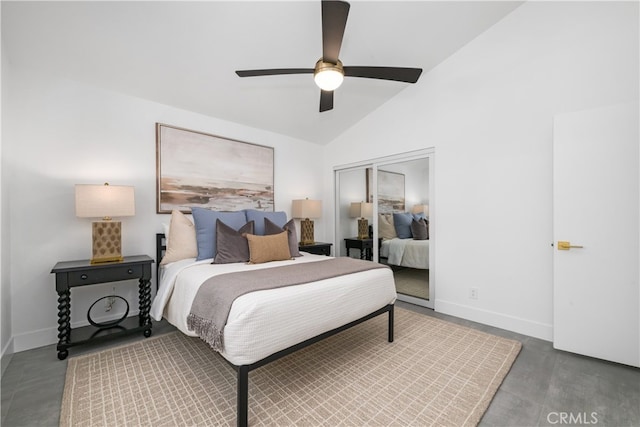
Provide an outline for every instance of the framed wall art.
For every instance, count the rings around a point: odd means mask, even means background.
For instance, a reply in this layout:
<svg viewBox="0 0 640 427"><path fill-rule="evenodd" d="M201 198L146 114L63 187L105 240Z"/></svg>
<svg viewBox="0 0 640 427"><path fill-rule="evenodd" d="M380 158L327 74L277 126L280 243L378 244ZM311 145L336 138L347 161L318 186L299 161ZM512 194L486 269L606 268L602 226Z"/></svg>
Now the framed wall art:
<svg viewBox="0 0 640 427"><path fill-rule="evenodd" d="M405 175L401 173L391 172L378 169L378 213L405 212ZM366 168L366 193L368 202L373 202L373 196L372 191L373 187L372 182L373 170L370 168Z"/></svg>
<svg viewBox="0 0 640 427"><path fill-rule="evenodd" d="M157 213L170 213L175 209L189 214L191 207L201 207L219 211L236 211L244 209L254 209L266 211L274 211L274 148L245 142L157 123L156 128L157 186Z"/></svg>

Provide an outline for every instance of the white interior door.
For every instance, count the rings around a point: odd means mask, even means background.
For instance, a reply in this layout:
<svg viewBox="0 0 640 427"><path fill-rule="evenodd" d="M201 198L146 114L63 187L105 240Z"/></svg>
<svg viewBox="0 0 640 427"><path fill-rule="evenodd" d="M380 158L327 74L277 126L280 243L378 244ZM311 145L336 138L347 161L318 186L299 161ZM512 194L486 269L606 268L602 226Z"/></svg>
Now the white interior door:
<svg viewBox="0 0 640 427"><path fill-rule="evenodd" d="M637 104L627 104L558 115L554 122L554 348L635 366L640 366L640 344L639 237L640 207L638 108ZM558 241L565 241L582 248L559 249Z"/></svg>

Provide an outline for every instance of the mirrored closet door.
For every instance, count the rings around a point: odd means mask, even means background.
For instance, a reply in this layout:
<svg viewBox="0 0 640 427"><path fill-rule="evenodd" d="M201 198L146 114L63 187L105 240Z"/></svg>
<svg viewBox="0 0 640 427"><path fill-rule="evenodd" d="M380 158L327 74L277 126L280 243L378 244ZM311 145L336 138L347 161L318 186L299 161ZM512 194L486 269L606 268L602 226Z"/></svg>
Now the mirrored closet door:
<svg viewBox="0 0 640 427"><path fill-rule="evenodd" d="M435 284L433 278L433 197L433 151L425 150L342 167L335 170L336 193L336 256L347 256L376 261L390 266L394 273L398 299L432 308L435 295Z"/></svg>
<svg viewBox="0 0 640 427"><path fill-rule="evenodd" d="M366 202L367 194L366 179L365 179L367 167L357 167L344 170L336 171L336 256L347 256L369 260L373 260L372 245L373 239L371 222L373 213L373 204Z"/></svg>

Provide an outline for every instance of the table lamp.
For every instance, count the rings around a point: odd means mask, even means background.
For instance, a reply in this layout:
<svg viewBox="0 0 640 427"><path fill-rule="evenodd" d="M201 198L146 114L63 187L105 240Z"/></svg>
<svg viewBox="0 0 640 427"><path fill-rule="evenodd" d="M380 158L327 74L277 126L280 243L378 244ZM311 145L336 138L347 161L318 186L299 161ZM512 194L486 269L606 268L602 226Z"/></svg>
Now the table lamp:
<svg viewBox="0 0 640 427"><path fill-rule="evenodd" d="M367 218L372 217L373 213L373 203L365 202L353 202L350 206L350 218L358 218L358 239L368 239L369 237L368 222Z"/></svg>
<svg viewBox="0 0 640 427"><path fill-rule="evenodd" d="M123 260L121 249L121 221L112 221L112 217L135 216L134 186L113 186L106 183L102 185L95 185L79 184L75 186L75 200L76 216L83 218L103 218L92 223L92 253L91 264L110 262L119 262Z"/></svg>
<svg viewBox="0 0 640 427"><path fill-rule="evenodd" d="M429 214L429 206L425 204L417 204L412 207L411 213L416 214L422 213L425 215L424 216L428 218Z"/></svg>
<svg viewBox="0 0 640 427"><path fill-rule="evenodd" d="M292 214L293 218L301 218L301 229L300 244L305 245L314 243L314 224L311 218L321 218L322 205L320 200L315 200L304 199L300 200L292 200Z"/></svg>

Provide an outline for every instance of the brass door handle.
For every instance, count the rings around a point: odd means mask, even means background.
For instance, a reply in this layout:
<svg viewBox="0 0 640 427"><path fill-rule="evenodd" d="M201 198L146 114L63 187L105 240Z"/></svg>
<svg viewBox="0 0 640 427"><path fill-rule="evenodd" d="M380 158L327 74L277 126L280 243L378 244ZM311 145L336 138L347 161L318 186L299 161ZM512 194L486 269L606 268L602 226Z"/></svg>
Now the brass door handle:
<svg viewBox="0 0 640 427"><path fill-rule="evenodd" d="M566 241L558 241L558 250L568 250L572 248L583 248L583 246L579 245L571 245L570 242Z"/></svg>

